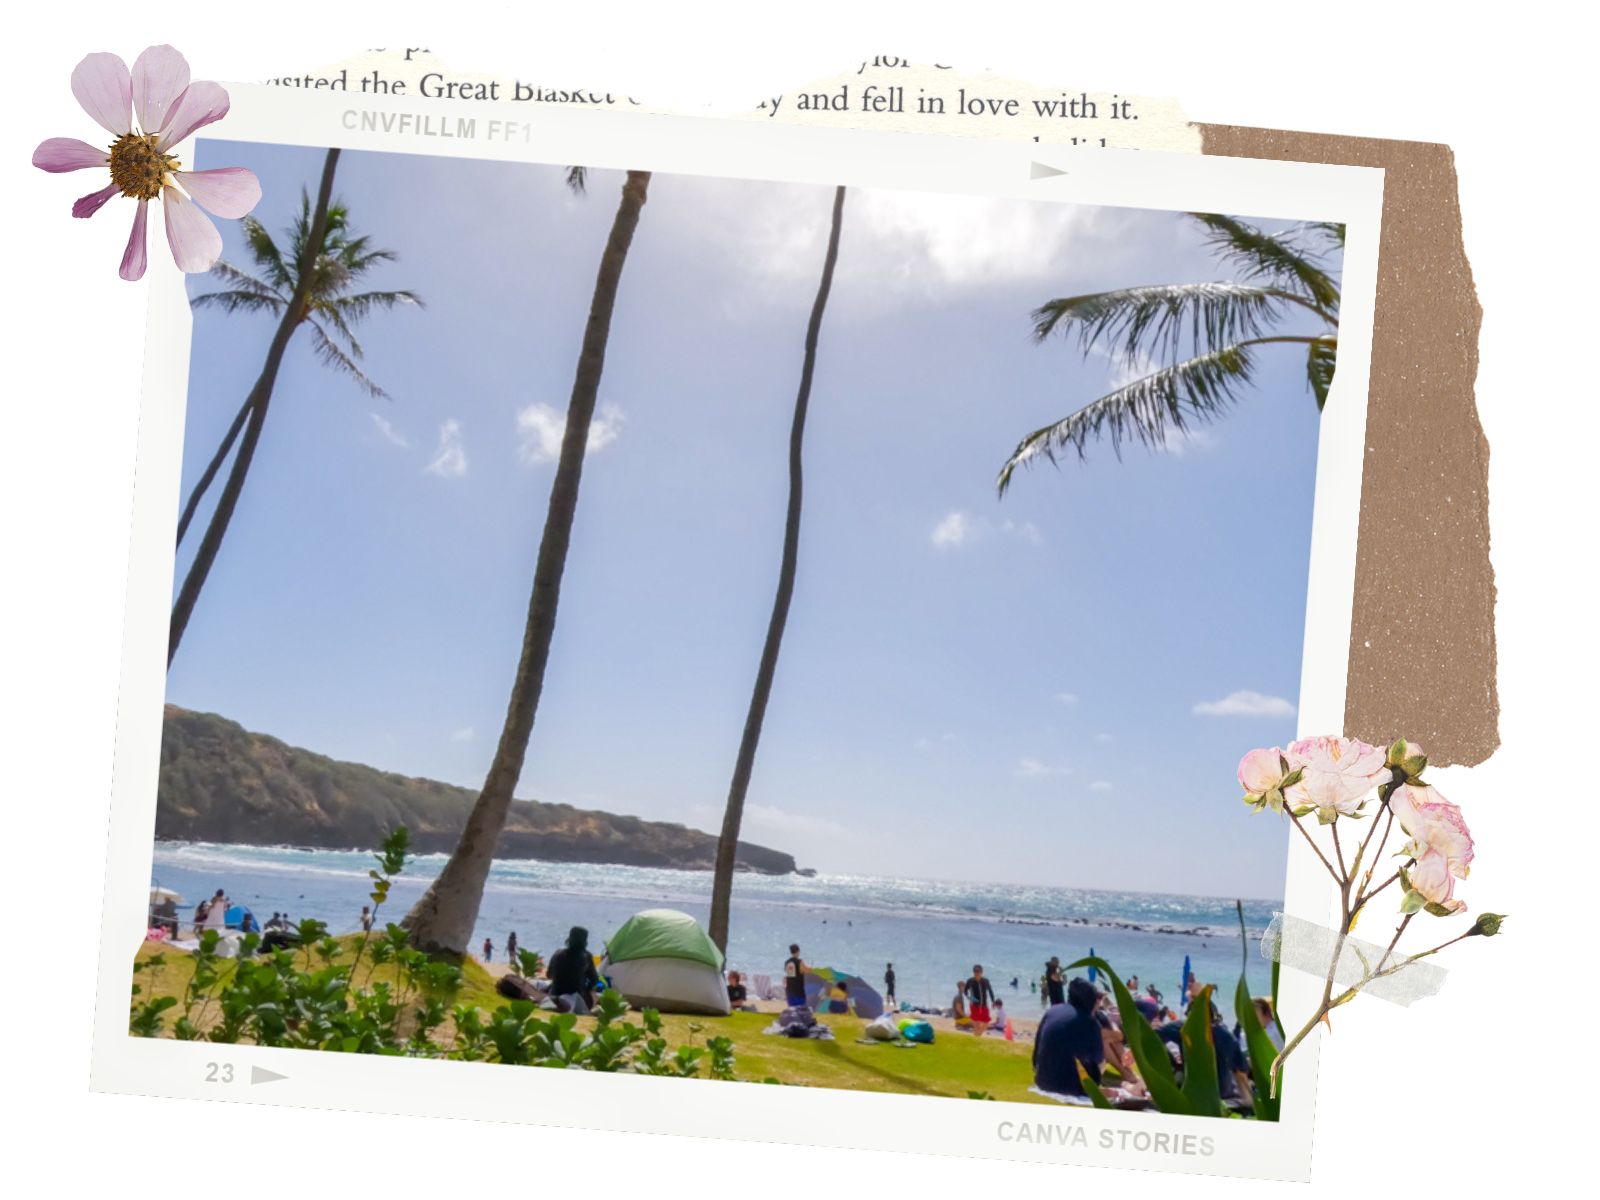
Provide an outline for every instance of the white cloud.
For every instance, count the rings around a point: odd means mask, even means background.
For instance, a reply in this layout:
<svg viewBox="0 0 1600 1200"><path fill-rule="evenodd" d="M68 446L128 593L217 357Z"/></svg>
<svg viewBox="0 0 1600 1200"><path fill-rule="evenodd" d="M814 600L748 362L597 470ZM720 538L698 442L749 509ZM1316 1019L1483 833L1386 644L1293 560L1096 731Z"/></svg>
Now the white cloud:
<svg viewBox="0 0 1600 1200"><path fill-rule="evenodd" d="M1091 791L1102 793L1108 793L1114 790L1114 785L1109 781L1101 779L1091 782L1089 786Z"/></svg>
<svg viewBox="0 0 1600 1200"><path fill-rule="evenodd" d="M1064 776L1071 774L1071 767L1048 764L1040 760L1029 757L1025 757L1019 761L1014 773L1018 778L1033 779Z"/></svg>
<svg viewBox="0 0 1600 1200"><path fill-rule="evenodd" d="M468 470L467 458L462 441L460 423L453 418L442 423L439 430L438 443L432 458L423 471L444 478L464 477Z"/></svg>
<svg viewBox="0 0 1600 1200"><path fill-rule="evenodd" d="M1094 735L1094 740L1100 744L1109 744L1114 740L1112 734L1105 732L1101 732Z"/></svg>
<svg viewBox="0 0 1600 1200"><path fill-rule="evenodd" d="M1017 522L1009 518L998 523L960 510L952 510L935 524L930 534L931 545L941 550L957 549L995 535L1021 540L1031 545L1040 545L1044 539L1034 522Z"/></svg>
<svg viewBox="0 0 1600 1200"><path fill-rule="evenodd" d="M1063 691L1057 693L1055 698L1061 703L1069 706L1078 704L1080 697L1075 693Z"/></svg>
<svg viewBox="0 0 1600 1200"><path fill-rule="evenodd" d="M952 289L997 287L1017 283L1057 286L1074 261L1126 254L1140 239L1126 235L1148 216L1086 206L853 187L846 201L842 250L837 268L835 305L869 304L880 310L886 295L939 304L948 303ZM832 189L748 184L731 189L726 182L683 179L653 201L695 217L680 253L719 260L737 269L762 298L792 302L797 283L814 288L828 234Z"/></svg>
<svg viewBox="0 0 1600 1200"><path fill-rule="evenodd" d="M1296 711L1295 705L1286 699L1248 690L1239 690L1219 700L1196 703L1193 708L1194 714L1202 716L1223 717L1233 716L1286 718L1294 716Z"/></svg>
<svg viewBox="0 0 1600 1200"><path fill-rule="evenodd" d="M449 736L450 741L460 743L469 742L475 739L475 731L473 727L469 726L453 730Z"/></svg>
<svg viewBox="0 0 1600 1200"><path fill-rule="evenodd" d="M370 412L369 415L380 436L392 445L404 449L410 447L410 442L390 421L377 412Z"/></svg>
<svg viewBox="0 0 1600 1200"><path fill-rule="evenodd" d="M548 404L534 403L517 412L517 432L519 440L519 456L524 463L537 464L553 462L558 458L565 431L566 413ZM617 440L624 419L621 411L613 406L605 406L591 419L586 448L587 453L594 453Z"/></svg>
<svg viewBox="0 0 1600 1200"><path fill-rule="evenodd" d="M949 513L936 524L931 533L931 541L934 546L943 549L958 547L964 545L977 536L975 519L960 510Z"/></svg>

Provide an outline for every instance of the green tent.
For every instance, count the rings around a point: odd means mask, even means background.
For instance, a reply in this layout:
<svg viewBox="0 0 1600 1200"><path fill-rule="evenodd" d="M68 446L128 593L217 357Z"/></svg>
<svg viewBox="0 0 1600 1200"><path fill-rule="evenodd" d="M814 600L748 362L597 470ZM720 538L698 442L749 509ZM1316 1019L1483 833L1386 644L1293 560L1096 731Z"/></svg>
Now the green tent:
<svg viewBox="0 0 1600 1200"><path fill-rule="evenodd" d="M608 940L602 970L615 989L637 1008L654 1008L663 1012L727 1015L731 1008L722 971L724 957L693 917L673 910L659 909L640 912L626 920Z"/></svg>
<svg viewBox="0 0 1600 1200"><path fill-rule="evenodd" d="M653 909L638 913L626 920L606 942L606 956L612 963L651 958L681 959L704 964L720 971L725 959L709 936L690 915L673 910Z"/></svg>

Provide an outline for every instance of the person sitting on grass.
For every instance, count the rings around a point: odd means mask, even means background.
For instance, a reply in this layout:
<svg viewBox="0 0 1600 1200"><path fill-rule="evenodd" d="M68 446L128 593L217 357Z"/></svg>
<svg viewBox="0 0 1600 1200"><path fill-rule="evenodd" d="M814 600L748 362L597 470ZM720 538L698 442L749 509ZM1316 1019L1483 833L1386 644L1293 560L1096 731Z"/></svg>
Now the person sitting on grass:
<svg viewBox="0 0 1600 1200"><path fill-rule="evenodd" d="M587 929L575 926L570 929L565 945L553 953L547 966L546 975L550 982L549 994L560 1011L586 1015L594 1005L594 993L600 984L598 973L587 946Z"/></svg>
<svg viewBox="0 0 1600 1200"><path fill-rule="evenodd" d="M1080 977L1070 980L1066 990L1066 1004L1052 1005L1044 1014L1036 1031L1032 1056L1035 1087L1040 1091L1057 1095L1082 1096L1086 1094L1079 1076L1080 1067L1096 1085L1101 1080L1105 1049L1101 1027L1093 1016L1099 994L1091 983Z"/></svg>
<svg viewBox="0 0 1600 1200"><path fill-rule="evenodd" d="M727 991L731 1008L736 1011L758 1011L755 1005L748 1000L748 989L744 983L741 973L737 971L729 971L727 977Z"/></svg>

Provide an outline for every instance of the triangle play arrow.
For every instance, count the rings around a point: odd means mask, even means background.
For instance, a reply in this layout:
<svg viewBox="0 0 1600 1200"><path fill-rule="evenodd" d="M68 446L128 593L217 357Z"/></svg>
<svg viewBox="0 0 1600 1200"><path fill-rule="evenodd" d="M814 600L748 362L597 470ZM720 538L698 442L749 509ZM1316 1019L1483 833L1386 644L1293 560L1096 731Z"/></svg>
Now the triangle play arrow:
<svg viewBox="0 0 1600 1200"><path fill-rule="evenodd" d="M250 1079L250 1083L253 1085L282 1080L288 1077L259 1066L252 1065Z"/></svg>
<svg viewBox="0 0 1600 1200"><path fill-rule="evenodd" d="M1029 178L1034 180L1056 176L1065 175L1067 171L1033 160L1030 165Z"/></svg>

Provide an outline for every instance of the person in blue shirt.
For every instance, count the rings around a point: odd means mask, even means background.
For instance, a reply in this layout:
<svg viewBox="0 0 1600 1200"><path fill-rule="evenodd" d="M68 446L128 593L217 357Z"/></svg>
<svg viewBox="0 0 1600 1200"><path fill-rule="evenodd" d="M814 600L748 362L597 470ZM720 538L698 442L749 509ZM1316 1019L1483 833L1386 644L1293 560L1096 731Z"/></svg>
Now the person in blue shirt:
<svg viewBox="0 0 1600 1200"><path fill-rule="evenodd" d="M1101 1028L1093 1015L1100 996L1091 983L1080 977L1071 980L1066 989L1066 1003L1053 1005L1047 1009L1037 1029L1033 1049L1034 1085L1044 1092L1080 1096L1085 1094L1079 1076L1079 1064L1095 1083L1100 1083L1104 1052Z"/></svg>

